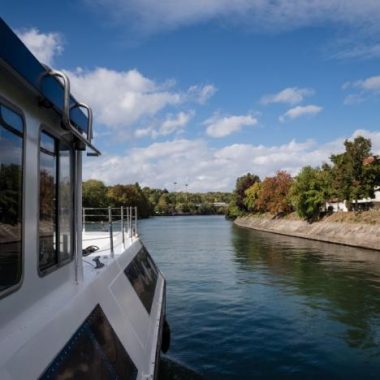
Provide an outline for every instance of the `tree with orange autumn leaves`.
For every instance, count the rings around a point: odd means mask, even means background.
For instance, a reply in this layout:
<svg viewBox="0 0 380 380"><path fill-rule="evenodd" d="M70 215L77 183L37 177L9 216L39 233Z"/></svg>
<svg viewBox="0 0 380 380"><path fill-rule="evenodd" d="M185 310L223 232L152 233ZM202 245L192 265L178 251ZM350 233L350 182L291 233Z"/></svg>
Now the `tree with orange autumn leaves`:
<svg viewBox="0 0 380 380"><path fill-rule="evenodd" d="M358 208L358 200L363 198L372 199L380 187L380 157L371 152L371 140L359 136L350 141L344 141L345 153L330 155L331 164L324 164L320 167L313 168L309 166L303 167L296 177L292 178L290 174L285 171L278 171L273 177L266 177L262 182L257 175L249 173L238 178L233 196L227 212L227 217L234 218L241 215L252 213L269 213L275 216L283 215L295 211L301 217L310 221L318 220L325 210L326 202L331 199L346 203L347 207L354 210Z"/></svg>

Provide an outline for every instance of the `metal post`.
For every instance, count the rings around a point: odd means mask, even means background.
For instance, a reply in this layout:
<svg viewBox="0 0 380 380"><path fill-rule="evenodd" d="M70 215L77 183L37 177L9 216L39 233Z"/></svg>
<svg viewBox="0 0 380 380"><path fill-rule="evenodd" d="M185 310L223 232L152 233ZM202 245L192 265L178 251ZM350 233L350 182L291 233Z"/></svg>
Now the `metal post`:
<svg viewBox="0 0 380 380"><path fill-rule="evenodd" d="M122 240L123 246L125 245L124 224L124 208L122 205L121 210L121 228Z"/></svg>
<svg viewBox="0 0 380 380"><path fill-rule="evenodd" d="M131 239L132 235L132 207L129 207L129 236Z"/></svg>
<svg viewBox="0 0 380 380"><path fill-rule="evenodd" d="M135 207L135 236L136 236L138 235L137 224L138 217L137 212L137 207Z"/></svg>
<svg viewBox="0 0 380 380"><path fill-rule="evenodd" d="M113 238L113 233L112 216L112 211L111 207L108 207L108 211L109 225L110 243L110 247L111 255L112 259L114 257L114 253Z"/></svg>
<svg viewBox="0 0 380 380"><path fill-rule="evenodd" d="M129 237L129 207L126 207L126 227L127 237Z"/></svg>
<svg viewBox="0 0 380 380"><path fill-rule="evenodd" d="M82 219L82 226L83 232L87 231L85 229L85 223L86 217L85 212L86 214L86 210L87 209L83 208Z"/></svg>

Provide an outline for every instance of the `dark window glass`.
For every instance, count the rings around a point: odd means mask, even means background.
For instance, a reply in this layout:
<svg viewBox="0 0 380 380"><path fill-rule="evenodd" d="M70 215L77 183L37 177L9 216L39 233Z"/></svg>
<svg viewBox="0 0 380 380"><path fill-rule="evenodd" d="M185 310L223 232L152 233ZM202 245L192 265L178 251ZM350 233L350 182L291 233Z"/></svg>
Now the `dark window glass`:
<svg viewBox="0 0 380 380"><path fill-rule="evenodd" d="M72 379L91 380L95 379L108 380L108 379L133 380L137 378L138 371L105 315L100 306L98 305L56 357L47 370L41 375L40 380L59 380Z"/></svg>
<svg viewBox="0 0 380 380"><path fill-rule="evenodd" d="M56 140L51 136L47 134L42 132L41 135L40 141L40 145L41 149L45 151L54 155L56 154Z"/></svg>
<svg viewBox="0 0 380 380"><path fill-rule="evenodd" d="M40 247L39 264L42 271L67 261L72 257L73 249L73 198L72 175L72 151L67 145L54 138L46 133L42 132L41 135L40 158L40 220L39 225Z"/></svg>
<svg viewBox="0 0 380 380"><path fill-rule="evenodd" d="M59 254L60 261L64 261L69 259L72 251L72 244L73 206L73 202L72 175L71 171L72 167L71 158L71 149L66 145L61 142L59 150L59 225L59 239L60 245Z"/></svg>
<svg viewBox="0 0 380 380"><path fill-rule="evenodd" d="M21 116L13 111L9 108L3 105L0 105L0 112L2 120L9 126L10 126L15 129L22 134L23 130L23 121Z"/></svg>
<svg viewBox="0 0 380 380"><path fill-rule="evenodd" d="M144 246L138 253L133 260L127 267L124 272L131 283L136 292L147 311L150 313L155 291L158 274L158 270L149 254Z"/></svg>
<svg viewBox="0 0 380 380"><path fill-rule="evenodd" d="M21 279L22 269L22 173L23 151L23 141L22 134L7 128L2 121L0 124L0 292L19 283ZM22 124L19 130L22 131Z"/></svg>
<svg viewBox="0 0 380 380"><path fill-rule="evenodd" d="M43 270L53 265L57 264L56 246L57 236L57 220L56 216L57 212L57 158L54 148L52 153L41 149L40 158L40 213L39 230L40 244L39 257L40 269ZM41 134L41 140L46 140L50 139L53 146L55 146L55 140L51 137L43 133Z"/></svg>

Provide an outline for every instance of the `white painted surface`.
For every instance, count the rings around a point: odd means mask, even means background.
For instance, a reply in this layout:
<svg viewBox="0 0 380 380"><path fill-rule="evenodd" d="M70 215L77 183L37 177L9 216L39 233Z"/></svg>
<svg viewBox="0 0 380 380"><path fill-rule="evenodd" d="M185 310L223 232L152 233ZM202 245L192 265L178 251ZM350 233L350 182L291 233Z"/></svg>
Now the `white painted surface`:
<svg viewBox="0 0 380 380"><path fill-rule="evenodd" d="M0 299L0 380L20 380L35 379L39 377L95 307L99 303L107 318L139 371L138 380L154 374L154 360L158 336L158 321L163 307L164 287L164 277L159 274L150 317L143 307L134 290L124 273L124 269L134 257L141 247L141 242L137 237L127 238L123 245L121 232L114 234L114 258L110 253L108 232L86 233L83 237L83 246L98 245L101 250L82 259L80 246L76 253L77 259L42 277L38 273L38 234L39 202L38 189L39 167L39 134L41 123L47 130L51 129L58 136L66 133L60 126L60 119L53 111L40 108L35 95L27 90L0 64L0 95L23 110L26 124L25 140L24 181L23 277L19 289ZM106 266L100 269L94 269L92 258L99 255ZM78 230L81 231L81 209L76 216ZM77 242L81 243L81 233L78 231ZM82 163L79 156L78 164Z"/></svg>

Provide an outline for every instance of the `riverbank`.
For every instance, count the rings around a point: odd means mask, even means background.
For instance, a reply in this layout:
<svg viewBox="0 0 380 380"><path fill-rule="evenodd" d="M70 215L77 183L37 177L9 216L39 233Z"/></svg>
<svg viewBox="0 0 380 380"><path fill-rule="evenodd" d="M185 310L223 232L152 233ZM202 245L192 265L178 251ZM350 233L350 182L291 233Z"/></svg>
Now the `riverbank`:
<svg viewBox="0 0 380 380"><path fill-rule="evenodd" d="M353 223L325 220L319 222L309 223L302 220L274 219L267 217L250 215L252 216L238 217L234 222L237 226L268 232L320 241L357 247L376 250L380 251L380 224Z"/></svg>

